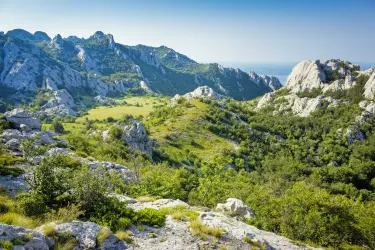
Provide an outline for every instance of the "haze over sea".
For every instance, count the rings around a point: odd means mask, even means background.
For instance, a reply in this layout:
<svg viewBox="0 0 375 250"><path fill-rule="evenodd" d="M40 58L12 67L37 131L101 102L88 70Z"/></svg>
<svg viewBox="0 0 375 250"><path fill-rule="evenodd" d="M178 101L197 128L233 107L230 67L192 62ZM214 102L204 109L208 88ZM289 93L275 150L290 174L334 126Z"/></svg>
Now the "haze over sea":
<svg viewBox="0 0 375 250"><path fill-rule="evenodd" d="M280 81L283 85L286 83L288 75L290 74L293 68L298 62L286 63L234 63L222 62L221 65L228 67L238 68L245 72L253 71L259 75L267 75L274 76L278 77ZM375 67L375 62L352 62L355 64L359 64L361 69L362 70L366 70Z"/></svg>

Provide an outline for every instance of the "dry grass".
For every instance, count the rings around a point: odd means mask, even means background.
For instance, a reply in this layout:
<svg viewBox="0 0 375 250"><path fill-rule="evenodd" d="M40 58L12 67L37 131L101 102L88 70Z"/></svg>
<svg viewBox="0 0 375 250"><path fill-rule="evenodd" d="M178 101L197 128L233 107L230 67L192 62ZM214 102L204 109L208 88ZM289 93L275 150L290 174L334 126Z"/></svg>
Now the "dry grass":
<svg viewBox="0 0 375 250"><path fill-rule="evenodd" d="M197 219L190 223L190 227L193 231L193 235L197 236L203 239L206 239L208 234L209 235L215 237L219 239L222 237L222 233L226 231L225 230L221 228L215 227L211 227L203 224L201 220Z"/></svg>
<svg viewBox="0 0 375 250"><path fill-rule="evenodd" d="M45 235L49 237L51 236L55 236L56 234L56 224L54 223L48 223L50 224L43 225L42 229L42 233Z"/></svg>
<svg viewBox="0 0 375 250"><path fill-rule="evenodd" d="M0 217L0 223L4 223L5 224L18 226L31 229L36 227L38 223L38 222L30 218L24 216L20 214L12 212L7 212L9 213L1 214Z"/></svg>
<svg viewBox="0 0 375 250"><path fill-rule="evenodd" d="M119 231L114 235L118 238L123 241L128 242L126 243L131 243L132 241L132 237L131 239L132 233L131 231Z"/></svg>
<svg viewBox="0 0 375 250"><path fill-rule="evenodd" d="M112 233L109 228L105 227L103 227L99 232L96 238L97 242L97 243L99 246L103 245L104 241L109 237L110 237Z"/></svg>
<svg viewBox="0 0 375 250"><path fill-rule="evenodd" d="M156 201L156 197L150 196L139 196L141 197L136 198L137 202L151 202Z"/></svg>
<svg viewBox="0 0 375 250"><path fill-rule="evenodd" d="M74 249L78 242L75 238L72 238L65 240L62 242L58 242L54 245L53 250L70 250Z"/></svg>

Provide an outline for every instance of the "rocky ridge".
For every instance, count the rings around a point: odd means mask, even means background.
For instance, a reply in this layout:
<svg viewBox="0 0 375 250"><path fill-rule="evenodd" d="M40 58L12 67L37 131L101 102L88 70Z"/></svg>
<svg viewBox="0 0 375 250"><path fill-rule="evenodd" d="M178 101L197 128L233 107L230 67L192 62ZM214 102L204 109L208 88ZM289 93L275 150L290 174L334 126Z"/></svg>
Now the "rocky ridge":
<svg viewBox="0 0 375 250"><path fill-rule="evenodd" d="M150 47L142 45L134 46L128 46L116 43L113 36L99 31L87 39L79 38L72 36L65 38L58 35L51 39L44 32L37 32L33 35L23 30L13 30L0 37L0 49L2 53L0 59L1 70L0 83L18 92L18 101L25 95L39 88L45 88L54 91L65 89L71 93L78 91L86 94L103 96L125 93L128 89L135 88L143 89L150 93L158 93L170 95L183 94L192 91L198 87L206 85L218 93L237 99L248 99L279 88L280 84L276 77L259 76L254 73L247 74L238 69L225 68L217 64L200 64L181 54L165 46L157 47ZM23 88L23 93L19 92Z"/></svg>

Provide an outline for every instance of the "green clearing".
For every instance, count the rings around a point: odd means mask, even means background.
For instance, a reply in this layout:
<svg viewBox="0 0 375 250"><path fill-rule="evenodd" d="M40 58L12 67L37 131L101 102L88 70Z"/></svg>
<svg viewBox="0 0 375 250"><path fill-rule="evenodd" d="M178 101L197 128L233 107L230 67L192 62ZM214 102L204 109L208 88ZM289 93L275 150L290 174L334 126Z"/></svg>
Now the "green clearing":
<svg viewBox="0 0 375 250"><path fill-rule="evenodd" d="M222 155L223 150L232 150L237 146L225 139L220 137L204 128L204 121L201 116L208 111L208 105L196 99L190 101L192 107L185 109L183 114L176 119L172 118L167 120L160 125L152 126L147 126L150 132L151 139L158 141L160 146L159 149L170 157L179 161L183 161L189 153L196 155L199 159L209 161L217 156Z"/></svg>
<svg viewBox="0 0 375 250"><path fill-rule="evenodd" d="M127 105L109 106L111 107L103 106L97 107L89 111L88 114L81 117L77 119L76 123L81 123L87 118L91 120L103 120L109 117L116 119L122 118L125 115L129 114L135 116L147 116L156 106L165 105L169 102L169 98L163 97L151 97L145 96L147 97L126 97L122 100L126 101Z"/></svg>

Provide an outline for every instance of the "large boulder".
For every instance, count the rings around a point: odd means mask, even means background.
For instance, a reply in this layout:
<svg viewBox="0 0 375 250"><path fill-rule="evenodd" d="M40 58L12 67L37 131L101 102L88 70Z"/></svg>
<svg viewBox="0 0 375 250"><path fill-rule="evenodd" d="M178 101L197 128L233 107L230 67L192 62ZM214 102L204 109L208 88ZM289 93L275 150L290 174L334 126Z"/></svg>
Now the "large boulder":
<svg viewBox="0 0 375 250"><path fill-rule="evenodd" d="M364 94L365 97L371 99L375 98L375 68L372 68L373 71L365 85L364 88L365 89Z"/></svg>
<svg viewBox="0 0 375 250"><path fill-rule="evenodd" d="M0 241L7 241L11 242L17 239L17 242L19 242L19 245L15 245L13 249L43 250L49 250L52 246L46 236L36 231L31 230L16 226L13 226L4 224L0 224Z"/></svg>
<svg viewBox="0 0 375 250"><path fill-rule="evenodd" d="M12 127L17 129L21 129L21 125L25 125L26 126L32 130L41 130L42 125L39 119L33 118L31 114L22 109L15 109L13 110L5 113L5 119L10 122L10 123Z"/></svg>
<svg viewBox="0 0 375 250"><path fill-rule="evenodd" d="M132 117L129 120L123 124L119 124L113 125L121 129L122 131L121 139L126 142L128 146L134 150L139 150L143 152L144 152L151 157L152 155L152 143L148 136L144 125L140 122ZM109 130L103 132L103 138L106 140L110 139Z"/></svg>
<svg viewBox="0 0 375 250"><path fill-rule="evenodd" d="M216 209L220 211L226 212L238 217L242 218L247 219L255 218L255 215L252 209L249 207L242 201L238 199L234 198L228 198L226 202L227 203L221 203L217 204Z"/></svg>

